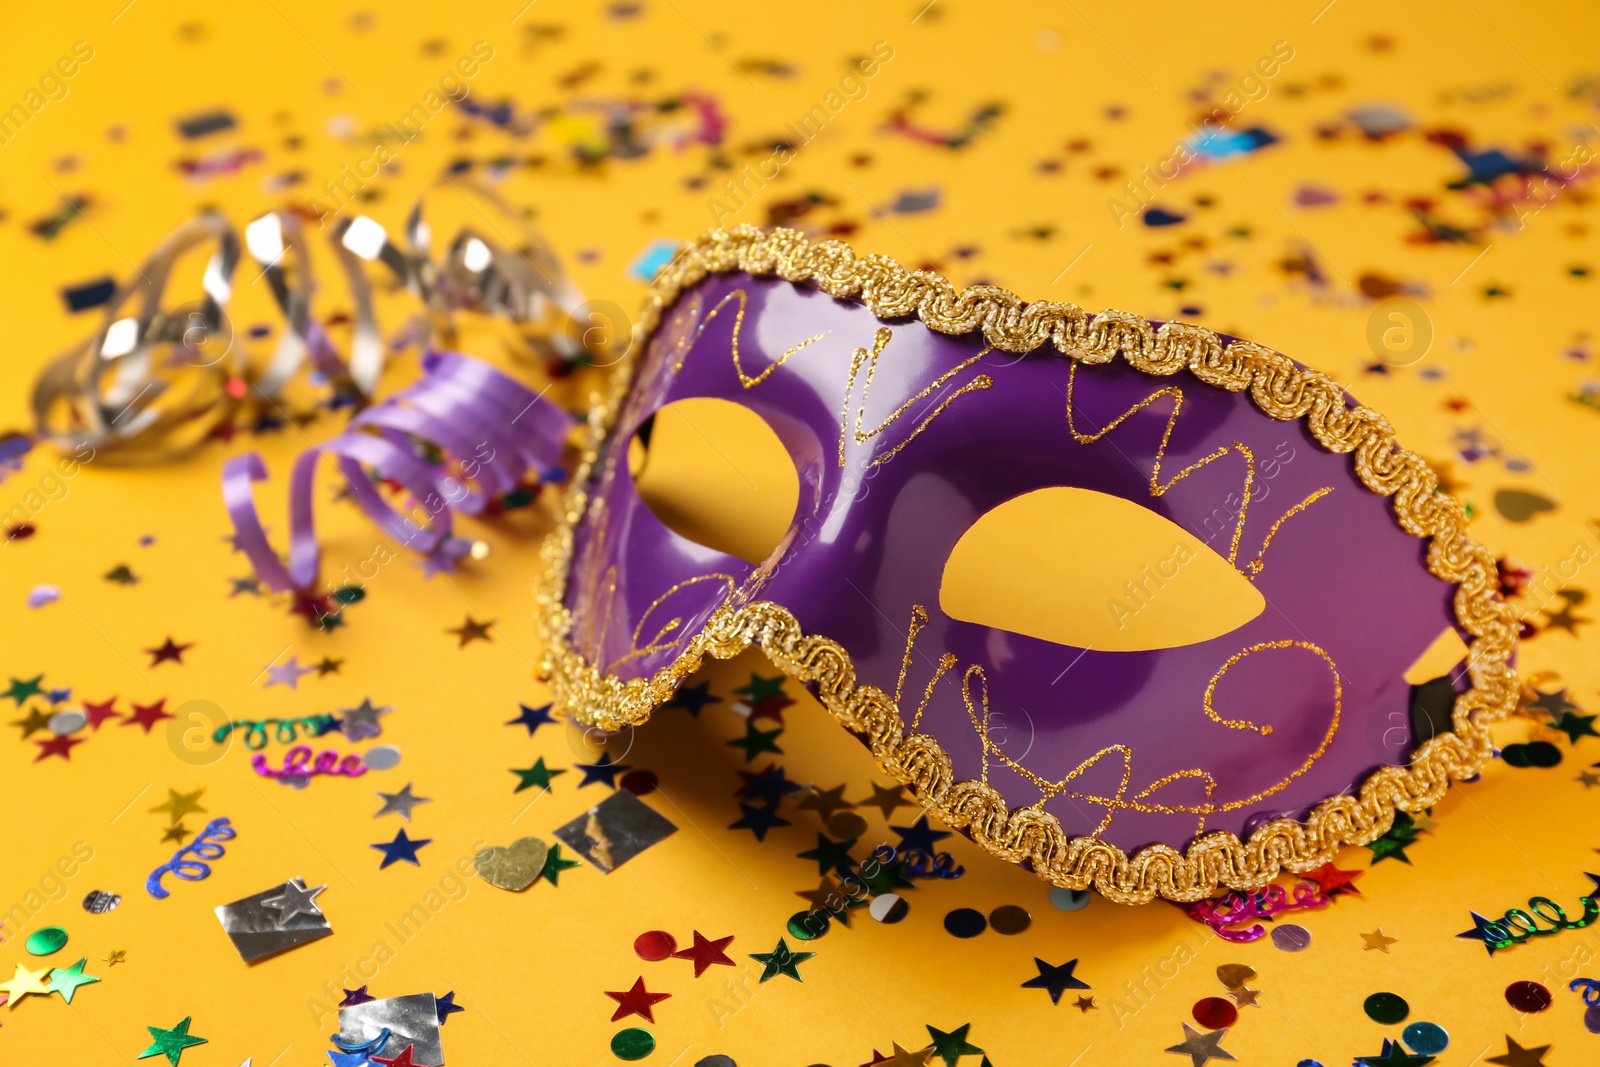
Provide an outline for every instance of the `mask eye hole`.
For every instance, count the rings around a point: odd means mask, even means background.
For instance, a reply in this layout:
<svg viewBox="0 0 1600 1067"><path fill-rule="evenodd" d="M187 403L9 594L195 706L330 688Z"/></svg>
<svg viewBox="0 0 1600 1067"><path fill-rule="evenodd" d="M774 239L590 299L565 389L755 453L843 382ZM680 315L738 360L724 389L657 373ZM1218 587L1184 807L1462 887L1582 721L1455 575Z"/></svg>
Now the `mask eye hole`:
<svg viewBox="0 0 1600 1067"><path fill-rule="evenodd" d="M792 524L799 497L799 479L791 456L771 426L754 411L735 402L698 396L669 403L648 417L629 441L628 468L643 504L669 529L690 541L754 564L762 563L776 548Z"/></svg>
<svg viewBox="0 0 1600 1067"><path fill-rule="evenodd" d="M1011 499L986 512L963 533L946 562L940 587L940 607L952 618L1075 647L1111 651L1143 651L1199 643L1230 632L1262 613L1266 599L1225 557L1161 515L1124 498L1082 488L1056 487L1037 490Z"/></svg>

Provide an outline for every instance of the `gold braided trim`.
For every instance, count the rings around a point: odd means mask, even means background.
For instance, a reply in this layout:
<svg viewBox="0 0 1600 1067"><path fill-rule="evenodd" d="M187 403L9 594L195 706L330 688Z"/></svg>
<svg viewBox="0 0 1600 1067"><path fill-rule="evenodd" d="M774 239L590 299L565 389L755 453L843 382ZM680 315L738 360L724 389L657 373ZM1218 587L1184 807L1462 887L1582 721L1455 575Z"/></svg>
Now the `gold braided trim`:
<svg viewBox="0 0 1600 1067"><path fill-rule="evenodd" d="M722 660L758 646L786 676L813 687L823 707L843 726L864 738L883 771L911 788L932 813L998 857L1030 866L1045 882L1076 889L1092 887L1112 902L1195 901L1225 889L1256 890L1284 871L1304 872L1331 860L1341 847L1367 843L1389 830L1396 810L1416 811L1438 803L1451 781L1473 777L1492 751L1487 727L1513 710L1519 695L1511 663L1518 634L1511 610L1497 594L1497 570L1492 554L1469 536L1463 506L1437 489L1436 475L1419 456L1399 448L1387 420L1367 407L1349 407L1342 389L1329 377L1249 341L1227 343L1201 327L1171 322L1157 328L1141 317L1111 309L1093 317L1068 302L1025 303L1007 290L983 285L960 290L936 273L908 270L886 256L857 257L842 241L812 242L798 231L740 226L731 231L712 230L688 245L655 279L633 336L635 358L678 296L714 273L745 272L814 286L835 297L855 299L883 319L915 317L936 332L957 336L979 331L992 347L1021 354L1050 345L1068 358L1095 365L1119 358L1148 375L1169 375L1186 368L1203 382L1236 392L1247 390L1259 409L1277 420L1303 420L1318 442L1332 452L1353 454L1356 474L1371 491L1390 497L1396 518L1407 532L1429 540L1426 562L1431 573L1456 585L1456 619L1472 637L1468 665L1472 688L1455 700L1452 729L1418 747L1409 767L1383 766L1364 780L1357 796L1336 795L1321 802L1304 822L1285 818L1262 825L1245 840L1220 829L1198 837L1182 852L1160 843L1129 854L1094 836L1069 837L1053 814L1029 808L1012 812L998 791L977 781L956 781L949 756L933 737L908 731L893 698L873 685L857 684L850 653L826 636L804 634L793 614L773 602L719 608L673 662L650 677L623 681L586 661L568 642L573 617L563 604L575 530L588 504L584 487L631 382L634 358L617 366L608 398L595 397L582 461L562 502L559 524L541 548L545 569L535 588L544 651L540 671L572 718L609 731L645 721L709 655Z"/></svg>

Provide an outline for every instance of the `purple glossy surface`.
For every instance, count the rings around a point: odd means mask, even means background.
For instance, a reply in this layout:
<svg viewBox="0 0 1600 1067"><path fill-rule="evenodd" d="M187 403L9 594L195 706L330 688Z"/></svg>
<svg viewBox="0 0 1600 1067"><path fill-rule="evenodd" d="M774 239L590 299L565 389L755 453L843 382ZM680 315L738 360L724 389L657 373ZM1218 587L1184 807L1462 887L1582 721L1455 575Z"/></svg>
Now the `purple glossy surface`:
<svg viewBox="0 0 1600 1067"><path fill-rule="evenodd" d="M1080 431L1103 426L1159 388L1181 387L1184 405L1162 462L1163 481L1220 447L1240 441L1261 458L1294 450L1250 508L1239 553L1241 567L1287 507L1324 485L1335 491L1281 527L1254 583L1269 605L1256 619L1214 640L1151 652L1090 651L951 619L938 607L942 567L959 536L986 511L1025 491L1071 485L1120 496L1165 516L1226 556L1233 522L1223 501L1243 488L1244 460L1236 453L1211 463L1155 499L1147 484L1172 400L1154 402L1097 443L1079 444L1065 419L1069 362L1057 354L989 354L863 444L848 436L845 467L837 465L840 418L854 349L870 346L881 321L863 307L781 282L725 274L707 280L671 308L647 351L611 441L624 444L650 412L684 397L713 396L745 404L771 424L797 464L801 489L795 522L769 573L671 532L639 501L618 446L597 469L594 507L580 525L567 603L574 611L573 647L621 678L650 674L670 662L736 582L750 600L773 600L795 613L806 632L829 636L851 652L861 681L894 693L914 604L925 605L931 620L917 639L901 710L908 722L942 652L960 659L936 690L920 726L950 752L958 779L979 777L983 749L960 692L963 672L978 664L987 680L994 745L1044 780L1059 781L1095 752L1119 744L1132 750L1126 800L1167 776L1202 769L1216 781L1204 828L1246 833L1262 818L1304 812L1409 749L1408 687L1401 674L1452 621L1451 586L1426 572L1423 541L1400 530L1385 499L1359 485L1349 457L1325 452L1299 423L1273 421L1244 395L1206 386L1186 372L1159 379L1117 364L1079 367L1074 400ZM870 387L867 428L983 347L979 336L944 337L913 321L896 321ZM1298 647L1256 652L1233 666L1216 688L1220 715L1273 726L1271 736L1219 725L1202 712L1204 688L1226 661L1248 646L1283 640L1314 642L1336 663L1343 691L1341 720L1327 749L1304 773L1264 799L1237 805L1288 777L1323 741L1333 716L1333 676L1320 656ZM1181 848L1199 829L1198 813L1118 808L1102 836L1129 851L1158 840ZM743 289L750 298L739 347L745 374L753 378L799 341L824 333L755 387L744 388L732 361L733 302L700 331L694 325L731 292ZM1071 834L1093 833L1108 806L1062 794L1045 804ZM1073 780L1068 790L1111 798L1124 774L1124 760L1112 754ZM989 780L1015 809L1039 801L1039 787L991 756ZM981 371L995 384L959 397L892 460L868 469L943 400ZM1203 779L1183 776L1154 791L1146 803L1191 808L1207 804ZM653 653L638 653L674 617L682 622ZM1093 544L1063 544L1062 551L1093 553Z"/></svg>

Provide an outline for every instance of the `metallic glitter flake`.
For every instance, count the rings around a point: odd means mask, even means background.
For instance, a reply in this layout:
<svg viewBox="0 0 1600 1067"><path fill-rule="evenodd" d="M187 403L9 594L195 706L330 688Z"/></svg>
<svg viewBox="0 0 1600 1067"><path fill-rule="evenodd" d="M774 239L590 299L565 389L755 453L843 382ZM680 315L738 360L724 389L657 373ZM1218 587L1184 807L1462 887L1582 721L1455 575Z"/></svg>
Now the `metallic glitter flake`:
<svg viewBox="0 0 1600 1067"><path fill-rule="evenodd" d="M35 956L49 955L58 951L68 943L68 933L60 926L50 926L38 929L28 936L25 942L27 952Z"/></svg>
<svg viewBox="0 0 1600 1067"><path fill-rule="evenodd" d="M1294 924L1287 924L1273 928L1271 938L1275 946L1281 950L1288 952L1300 952L1309 946L1312 940L1310 931L1304 927Z"/></svg>
<svg viewBox="0 0 1600 1067"><path fill-rule="evenodd" d="M249 963L330 935L333 931L328 920L311 900L325 887L309 890L299 878L216 908L216 915L242 959Z"/></svg>
<svg viewBox="0 0 1600 1067"><path fill-rule="evenodd" d="M88 721L87 717L82 711L74 710L63 710L51 715L48 721L48 728L57 735L70 735L84 728Z"/></svg>
<svg viewBox="0 0 1600 1067"><path fill-rule="evenodd" d="M554 831L554 836L602 871L608 873L675 832L677 827L631 793L619 790L582 815Z"/></svg>
<svg viewBox="0 0 1600 1067"><path fill-rule="evenodd" d="M112 892L96 890L88 892L82 903L84 910L92 914L104 914L116 908L122 899L120 895Z"/></svg>
<svg viewBox="0 0 1600 1067"><path fill-rule="evenodd" d="M417 1064L440 1065L444 1063L435 996L430 992L369 1001L339 1010L340 1041L346 1048L373 1042L387 1027L390 1037L385 1047L389 1054L396 1054L408 1045L413 1046L413 1058Z"/></svg>

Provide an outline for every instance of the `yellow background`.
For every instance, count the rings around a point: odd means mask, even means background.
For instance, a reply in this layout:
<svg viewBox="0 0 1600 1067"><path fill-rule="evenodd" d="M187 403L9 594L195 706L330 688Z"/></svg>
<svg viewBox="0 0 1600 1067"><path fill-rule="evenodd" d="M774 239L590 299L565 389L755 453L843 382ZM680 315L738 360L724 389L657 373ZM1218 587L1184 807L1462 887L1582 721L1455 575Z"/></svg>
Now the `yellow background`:
<svg viewBox="0 0 1600 1067"><path fill-rule="evenodd" d="M67 316L60 287L130 270L173 225L208 204L242 224L260 210L305 199L371 150L354 134L400 118L476 40L496 49L470 86L480 102L509 96L524 114L586 98L710 93L730 120L724 151L736 167L767 157L771 139L836 85L847 60L886 40L895 56L751 205L725 222L765 222L767 205L817 192L834 199L802 223L858 222L853 246L1018 291L1171 318L1192 302L1204 323L1270 345L1339 377L1392 420L1406 444L1448 467L1484 541L1538 571L1597 541L1596 410L1567 400L1595 370L1562 350L1591 345L1596 218L1587 186L1473 244L1410 245L1406 197L1432 196L1456 222L1484 217L1442 186L1465 168L1413 132L1382 145L1314 136L1356 104L1394 102L1424 126L1460 129L1477 149L1549 143L1553 160L1594 141L1597 15L1589 5L1490 2L1205 5L866 3L788 7L645 0L637 17L563 1L382 5L246 0L227 5L13 3L0 18L0 103L11 104L80 39L95 55L0 153L0 290L10 354L0 364L0 427L27 427L26 390L45 358L93 329L94 314ZM73 700L210 701L238 718L318 714L371 698L395 706L382 737L405 752L397 770L290 791L256 777L238 746L208 764L113 720L66 761L33 762L33 744L4 745L0 907L22 903L79 840L95 855L29 923L66 925L72 944L45 962L26 956L7 921L0 970L88 958L101 984L2 1010L0 1062L27 1065L130 1062L150 1042L144 1028L194 1016L186 1067L323 1063L332 1021L311 1004L361 960L479 844L550 832L601 798L564 774L549 795L513 794L509 766L572 766L584 746L550 727L531 740L502 723L540 701L530 589L547 512L465 527L494 545L490 558L457 576L424 581L409 557L386 565L336 634L315 634L275 602L225 594L249 566L227 547L217 479L224 456L258 446L276 476L260 490L267 522L283 533L282 473L298 450L335 432L327 416L303 428L212 447L179 464L133 471L89 464L0 556L1 673L73 688ZM1452 1034L1443 1064L1551 1042L1550 1065L1595 1062L1570 976L1600 977L1596 933L1569 932L1494 955L1454 938L1472 909L1491 916L1543 893L1577 913L1600 802L1573 778L1600 744L1586 739L1553 771L1493 767L1434 811L1439 827L1328 910L1298 917L1316 938L1303 954L1217 941L1169 905L1056 912L1038 880L950 839L967 875L913 891L906 922L830 931L800 973L731 995L722 967L694 979L688 962L642 963L630 943L644 929L734 937L733 958L770 950L813 877L814 813L792 810L763 844L735 830L732 689L764 664L747 660L708 672L723 703L694 720L675 710L631 739L626 761L662 776L651 802L681 830L610 876L585 865L518 895L471 880L369 982L379 996L454 989L464 1008L442 1030L450 1064L612 1063L609 998L640 975L658 992L655 1064L725 1053L743 1064L853 1063L965 1023L996 1065L1163 1063L1196 999L1222 994L1217 964L1251 963L1263 996L1223 1041L1241 1063L1346 1062L1399 1034L1364 1017L1362 998L1388 989ZM568 162L569 124L518 142L474 119L438 115L362 207L392 228L443 163L538 152L549 162L506 179L503 194L529 206L586 294L632 309L644 287L625 267L649 241L699 233L722 178L700 146L580 169ZM1170 230L1116 225L1107 204L1124 179L1165 159L1193 116L1281 40L1295 56L1236 120L1284 138L1266 152L1180 176L1156 200L1193 218ZM319 885L336 935L251 968L238 961L210 910L295 875ZM153 807L170 788L193 791L239 829L211 876L150 900L142 879L171 854ZM1369 302L1356 289L1368 271L1419 285L1436 339L1424 362L1386 377L1366 374ZM863 798L875 773L865 752L802 698L781 740L788 775ZM1523 669L1593 705L1600 668L1589 630L1542 632L1523 649ZM917 90L916 122L955 130L989 101L1006 112L963 152L934 148L883 131L886 116ZM407 780L428 797L405 830L430 839L421 866L379 869L373 849L403 824L370 813ZM949 908L1009 903L1033 912L1026 935L956 941L939 924ZM376 532L318 490L329 573L368 556ZM1036 956L1077 965L1100 1006L1087 1014L1023 988ZM266 157L232 175L193 181L174 162L254 146ZM265 689L264 664L343 657L341 674ZM1559 506L1523 524L1504 521L1491 502L1503 487L1536 491ZM1533 470L1453 457L1456 432L1475 427ZM54 459L45 445L0 484L3 510L26 498ZM236 130L185 144L173 120L220 106L237 115ZM1523 978L1550 986L1556 1006L1528 1019L1505 1005L1503 987ZM48 243L27 231L68 195L89 195L85 214ZM875 215L901 193L938 188L942 205L921 215ZM151 666L142 651L168 637L197 643L182 665ZM1311 249L1329 282L1313 289L1278 265ZM244 266L236 322L271 321ZM495 620L493 641L456 648L462 615ZM1340 204L1309 211L1291 201L1305 182L1337 190ZM117 911L90 917L76 903L92 888L124 894ZM49 581L63 600L32 612L26 591ZM1383 955L1356 936L1380 927L1401 940ZM386 392L415 372L411 354L396 361ZM894 837L870 808L867 845ZM121 563L140 576L130 587L100 577ZM263 184L290 169L306 179L283 192ZM1150 974L1195 951L1159 989ZM515 367L488 339L469 351Z"/></svg>

